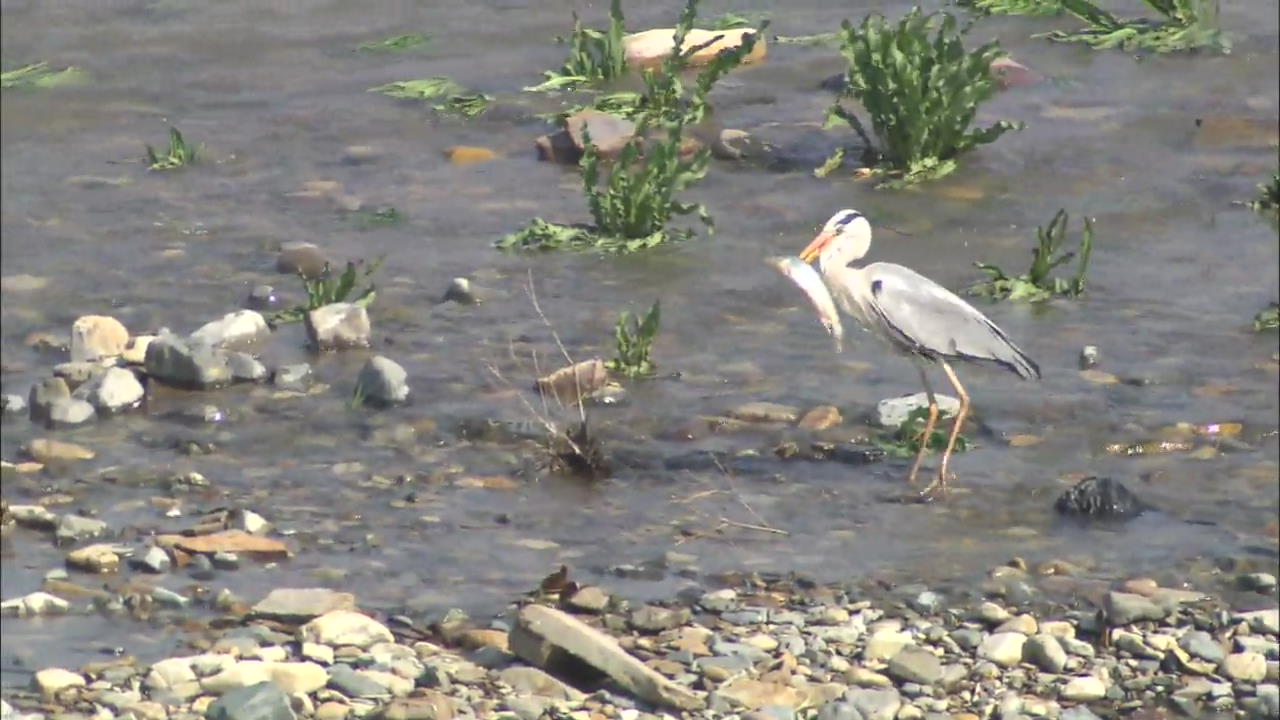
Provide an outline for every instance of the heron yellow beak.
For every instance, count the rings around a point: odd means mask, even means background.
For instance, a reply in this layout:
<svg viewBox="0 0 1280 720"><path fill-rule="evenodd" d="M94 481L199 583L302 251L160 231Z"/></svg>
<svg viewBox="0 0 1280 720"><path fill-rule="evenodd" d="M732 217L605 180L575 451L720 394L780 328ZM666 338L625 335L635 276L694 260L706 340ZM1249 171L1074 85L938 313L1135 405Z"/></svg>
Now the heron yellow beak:
<svg viewBox="0 0 1280 720"><path fill-rule="evenodd" d="M835 237L833 233L824 231L816 236L812 242L799 254L799 258L805 262L813 262L831 241Z"/></svg>

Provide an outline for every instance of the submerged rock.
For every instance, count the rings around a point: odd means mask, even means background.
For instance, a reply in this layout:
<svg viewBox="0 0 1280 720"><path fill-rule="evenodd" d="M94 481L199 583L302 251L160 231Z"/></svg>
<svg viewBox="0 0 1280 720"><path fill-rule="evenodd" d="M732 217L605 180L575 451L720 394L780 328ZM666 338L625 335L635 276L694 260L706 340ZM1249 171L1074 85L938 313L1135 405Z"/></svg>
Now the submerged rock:
<svg viewBox="0 0 1280 720"><path fill-rule="evenodd" d="M457 303L466 305L477 304L480 300L475 294L471 286L469 279L464 277L457 277L452 279L448 287L439 302L447 302L452 301Z"/></svg>
<svg viewBox="0 0 1280 720"><path fill-rule="evenodd" d="M1122 484L1109 478L1101 478L1092 476L1082 480L1062 494L1055 503L1054 507L1059 513L1070 516L1097 519L1130 519L1141 514L1148 507Z"/></svg>
<svg viewBox="0 0 1280 720"><path fill-rule="evenodd" d="M56 402L70 400L71 396L69 387L65 379L58 377L49 377L41 380L32 386L28 396L29 416L32 422L45 423L49 421L51 409Z"/></svg>
<svg viewBox="0 0 1280 720"><path fill-rule="evenodd" d="M566 164L578 163L585 149L587 136L603 158L615 157L635 137L636 127L630 120L597 110L583 110L566 117L557 132L539 137L535 142L540 160Z"/></svg>
<svg viewBox="0 0 1280 720"><path fill-rule="evenodd" d="M276 268L279 273L300 274L308 278L318 277L330 261L321 249L313 243L301 241L283 243L277 258Z"/></svg>
<svg viewBox="0 0 1280 720"><path fill-rule="evenodd" d="M95 416L95 409L88 401L75 397L70 399L57 401L49 409L49 414L47 425L52 428L76 426L92 420Z"/></svg>

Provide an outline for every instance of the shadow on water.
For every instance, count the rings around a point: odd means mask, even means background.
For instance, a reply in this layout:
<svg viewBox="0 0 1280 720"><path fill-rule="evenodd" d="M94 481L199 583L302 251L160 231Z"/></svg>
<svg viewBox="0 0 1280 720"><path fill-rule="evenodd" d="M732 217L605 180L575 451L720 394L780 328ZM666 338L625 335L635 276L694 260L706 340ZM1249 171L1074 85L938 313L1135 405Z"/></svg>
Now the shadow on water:
<svg viewBox="0 0 1280 720"><path fill-rule="evenodd" d="M310 239L339 257L387 257L373 314L378 348L408 368L414 404L375 414L346 406L364 352L310 358L295 327L278 334L265 352L270 362L312 361L321 390L305 398L276 397L269 388L157 394L145 412L57 434L98 450L95 461L35 478L5 478L4 497L14 503L62 492L109 523L126 543L182 528L211 507L244 506L268 516L296 552L290 560L194 580L179 572L153 578L168 589L227 588L252 602L276 586L357 588L362 606L419 613L457 605L480 614L496 611L561 562L633 596L661 596L725 570L796 570L835 580L878 575L898 582L959 583L1017 555L1033 562L1061 557L1099 577L1188 573L1204 559L1274 558L1278 460L1276 339L1247 332L1248 317L1277 295L1276 231L1236 206L1276 164L1277 57L1275 8L1262 1L1224 6L1223 24L1238 36L1233 55L1135 59L1029 40L1041 21L993 19L979 26L1049 80L1002 94L981 115L1025 120L1029 127L971 155L953 177L901 192L878 192L852 180L717 165L690 195L716 214L717 234L636 257L498 254L490 243L532 217L585 221L576 175L536 161L530 143L543 128L518 107L466 122L436 118L420 107L365 92L395 79L446 74L465 86L509 97L563 58L551 38L566 29L569 5L533 12L517 3L138 3L5 3L4 67L35 58L86 68L90 86L37 93L5 92L1 104L3 276L43 278L42 288L3 291L3 390L21 394L55 360L23 345L32 331L62 332L80 314L113 313L131 328L189 330L238 306L256 283L298 293L291 278L273 274L279 244ZM880 232L872 257L911 265L952 289L975 281L974 260L1023 267L1035 229L1060 207L1097 217L1098 238L1088 296L1077 302L983 308L1045 368L1040 385L1023 385L996 371L962 368L985 432L976 449L956 458L960 489L948 503L914 507L882 502L901 487L904 463L780 462L770 452L784 439L812 439L780 425L676 440L671 431L749 401L836 405L853 427L883 398L917 390L914 370L856 332L839 358L799 297L760 258L801 249L820 221L847 205L907 234ZM532 420L517 395L558 352L522 289L531 272L544 308L575 357L608 356L616 312L662 299L664 318L654 357L679 378L634 384L624 405L592 411L608 447L640 459L595 486L539 472L535 445L462 439L455 430L464 419ZM775 45L767 64L731 75L716 94L719 123L795 141L804 158L830 98L817 84L842 66L831 50ZM47 659L74 666L119 646L143 658L164 656L182 638L138 620L111 624L92 617L4 621L4 668ZM1050 510L1056 494L1087 473L1120 478L1160 510L1122 527L1090 530L1059 522ZM1106 453L1107 443L1145 440L1173 423L1243 422L1241 441L1207 453L1128 457ZM46 537L20 528L2 540L0 590L6 599L35 590L64 556ZM328 201L290 196L312 180L333 180L367 207L395 206L408 217L402 225L362 231ZM159 143L172 121L214 161L180 173L147 173L137 163L144 142ZM775 16L773 32L801 35L837 26L846 9L798 2ZM422 27L433 35L425 53L379 56L353 50L361 42ZM480 306L433 305L452 276L468 275L487 295ZM1085 343L1101 347L1104 369L1127 382L1098 386L1079 376L1076 355ZM174 422L170 413L213 403L230 416L218 427ZM456 144L490 146L498 160L453 167L441 153ZM8 460L41 429L6 420L0 449ZM634 27L669 23L673 2L629 12ZM212 485L175 494L166 479L195 470ZM174 494L183 516L167 518L152 498ZM344 147L374 146L370 162L343 161ZM75 582L118 589L122 579L73 576ZM190 440L215 445L213 455L183 455ZM1042 439L1028 448L1008 445L1018 433Z"/></svg>

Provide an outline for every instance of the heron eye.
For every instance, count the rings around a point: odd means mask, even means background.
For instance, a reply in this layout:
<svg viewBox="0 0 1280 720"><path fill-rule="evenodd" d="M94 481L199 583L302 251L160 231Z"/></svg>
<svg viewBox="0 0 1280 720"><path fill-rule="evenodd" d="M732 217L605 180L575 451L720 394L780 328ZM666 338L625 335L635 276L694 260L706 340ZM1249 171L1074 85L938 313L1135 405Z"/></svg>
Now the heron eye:
<svg viewBox="0 0 1280 720"><path fill-rule="evenodd" d="M883 284L881 280L876 280L871 283L871 289L873 296L878 297L882 290L882 284Z"/></svg>

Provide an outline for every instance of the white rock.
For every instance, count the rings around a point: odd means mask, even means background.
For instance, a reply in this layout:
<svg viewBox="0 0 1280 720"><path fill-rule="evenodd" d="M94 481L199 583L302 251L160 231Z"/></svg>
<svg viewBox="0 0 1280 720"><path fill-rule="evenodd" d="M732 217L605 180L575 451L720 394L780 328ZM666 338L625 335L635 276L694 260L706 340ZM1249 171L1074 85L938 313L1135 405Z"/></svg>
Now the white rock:
<svg viewBox="0 0 1280 720"><path fill-rule="evenodd" d="M113 367L82 385L73 394L73 398L84 399L100 412L118 412L135 407L143 401L145 389L132 371L118 367Z"/></svg>
<svg viewBox="0 0 1280 720"><path fill-rule="evenodd" d="M394 638L390 630L376 620L357 612L345 610L333 610L311 621L301 627L299 631L300 639L304 642L313 642L332 646L341 645L353 645L363 649L379 642L392 642Z"/></svg>
<svg viewBox="0 0 1280 720"><path fill-rule="evenodd" d="M52 699L59 691L72 687L82 687L86 685L86 681L83 675L60 668L46 668L35 673L33 679L33 687L37 690L47 699Z"/></svg>
<svg viewBox="0 0 1280 720"><path fill-rule="evenodd" d="M1274 635L1280 634L1280 609L1267 609L1236 614L1235 619L1246 622L1252 630L1256 632Z"/></svg>
<svg viewBox="0 0 1280 720"><path fill-rule="evenodd" d="M1096 676L1088 675L1071 678L1060 692L1060 698L1071 701L1088 701L1101 699L1106 696L1106 684Z"/></svg>
<svg viewBox="0 0 1280 720"><path fill-rule="evenodd" d="M862 653L865 661L886 661L898 653L907 645L912 644L912 637L906 633L893 630L880 630L869 637Z"/></svg>
<svg viewBox="0 0 1280 720"><path fill-rule="evenodd" d="M1015 666L1021 661L1023 654L1023 647L1027 639L1026 635L1016 632L1005 632L1001 633L994 633L986 637L979 646L977 653L979 658L986 659L998 665L1006 668Z"/></svg>
<svg viewBox="0 0 1280 720"><path fill-rule="evenodd" d="M1221 671L1226 677L1239 682L1256 683L1262 681L1266 675L1266 658L1260 654L1252 652L1242 652L1227 655L1221 664Z"/></svg>
<svg viewBox="0 0 1280 720"><path fill-rule="evenodd" d="M271 664L260 661L241 661L217 674L200 680L201 686L205 692L215 695L221 695L232 690L271 681Z"/></svg>
<svg viewBox="0 0 1280 720"><path fill-rule="evenodd" d="M221 318L207 323L189 335L192 342L223 348L243 345L269 333L268 325L260 313L245 308L225 315Z"/></svg>
<svg viewBox="0 0 1280 720"><path fill-rule="evenodd" d="M882 399L877 405L877 418L880 426L890 428L898 428L906 421L911 412L915 410L928 407L928 398L926 393L920 392L899 397ZM934 394L939 407L940 417L953 416L958 412L960 404L958 399L943 394Z"/></svg>
<svg viewBox="0 0 1280 720"><path fill-rule="evenodd" d="M125 326L116 319L109 316L82 316L73 323L71 332L70 353L73 363L120 355L128 343L129 335Z"/></svg>
<svg viewBox="0 0 1280 720"><path fill-rule="evenodd" d="M305 317L305 325L308 337L313 347L319 350L330 350L352 348L364 348L370 345L372 330L366 309L362 306L351 303L333 303L308 312Z"/></svg>
<svg viewBox="0 0 1280 720"><path fill-rule="evenodd" d="M37 591L21 597L5 601L0 604L0 612L11 613L21 616L34 615L61 614L68 611L70 607L69 603L61 598L45 592Z"/></svg>
<svg viewBox="0 0 1280 720"><path fill-rule="evenodd" d="M328 646L312 642L302 642L300 650L302 657L323 665L331 665L334 661L334 649Z"/></svg>
<svg viewBox="0 0 1280 720"><path fill-rule="evenodd" d="M146 687L150 690L159 690L171 688L181 683L194 681L198 679L191 667L190 658L179 657L162 660L153 664L145 680Z"/></svg>
<svg viewBox="0 0 1280 720"><path fill-rule="evenodd" d="M310 662L275 662L269 664L269 671L272 682L289 695L312 693L324 687L329 679L328 672L318 664ZM413 687L413 681L409 681L409 690Z"/></svg>
<svg viewBox="0 0 1280 720"><path fill-rule="evenodd" d="M365 401L382 406L397 404L404 402L410 394L410 388L407 382L407 373L402 366L386 357L379 355L370 358L359 373L357 385Z"/></svg>

